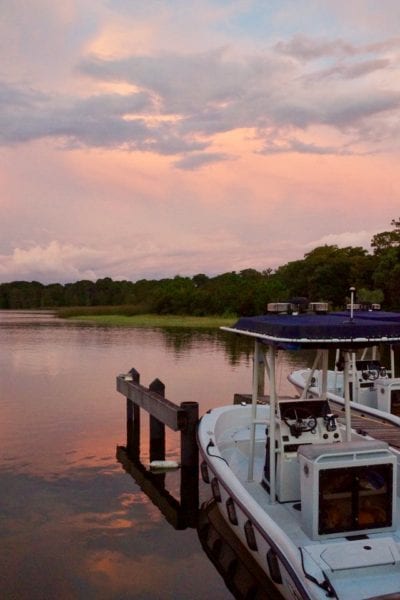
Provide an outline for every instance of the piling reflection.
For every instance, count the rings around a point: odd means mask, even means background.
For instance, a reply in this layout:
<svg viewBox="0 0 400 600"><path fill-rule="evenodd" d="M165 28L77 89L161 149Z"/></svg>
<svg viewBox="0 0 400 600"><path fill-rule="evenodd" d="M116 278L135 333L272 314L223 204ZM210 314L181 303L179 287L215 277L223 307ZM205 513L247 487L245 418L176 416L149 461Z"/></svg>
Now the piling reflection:
<svg viewBox="0 0 400 600"><path fill-rule="evenodd" d="M199 484L198 473L198 469L180 467L180 497L178 500L166 487L166 472L154 472L148 469L140 460L138 456L130 453L126 447L118 446L116 456L126 472L134 479L136 483L151 501L160 511L166 519L168 523L178 530L197 527L199 492L198 488Z"/></svg>

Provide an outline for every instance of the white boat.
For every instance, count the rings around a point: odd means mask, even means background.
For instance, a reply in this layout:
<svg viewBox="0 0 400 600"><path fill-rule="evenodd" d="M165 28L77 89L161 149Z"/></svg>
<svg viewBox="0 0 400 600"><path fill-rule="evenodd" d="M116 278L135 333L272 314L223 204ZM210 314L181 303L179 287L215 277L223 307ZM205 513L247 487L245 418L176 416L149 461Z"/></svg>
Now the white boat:
<svg viewBox="0 0 400 600"><path fill-rule="evenodd" d="M215 408L203 416L199 423L198 434L203 479L211 485L212 493L224 518L232 530L249 549L280 596L289 600L335 598L342 600L400 598L400 504L398 499L399 455L384 442L352 431L348 380L353 351L361 347L400 342L400 321L367 320L329 315L272 315L240 319L229 331L255 338L252 403L248 405L231 405ZM294 348L312 348L317 350L323 365L321 392L318 397L298 399L278 397L275 382L276 354ZM340 348L344 357L345 425L340 425L330 409L327 397L327 369L329 348ZM269 404L257 404L261 364L269 378Z"/></svg>
<svg viewBox="0 0 400 600"><path fill-rule="evenodd" d="M349 380L349 395L353 406L367 414L376 417L380 416L395 424L400 426L400 377L395 377L395 355L393 345L388 343L390 353L388 357L390 367L386 367L381 361L378 346L367 347L351 353L348 376ZM288 378L303 398L308 397L316 397L320 396L323 377L323 368L320 363L321 356L317 355L314 365L310 368L298 369L289 374ZM334 368L327 371L327 394L328 398L338 404L344 405L344 385L343 358L339 349L336 353ZM400 314L363 311L355 312L357 319L364 319L378 321L383 319L400 320Z"/></svg>

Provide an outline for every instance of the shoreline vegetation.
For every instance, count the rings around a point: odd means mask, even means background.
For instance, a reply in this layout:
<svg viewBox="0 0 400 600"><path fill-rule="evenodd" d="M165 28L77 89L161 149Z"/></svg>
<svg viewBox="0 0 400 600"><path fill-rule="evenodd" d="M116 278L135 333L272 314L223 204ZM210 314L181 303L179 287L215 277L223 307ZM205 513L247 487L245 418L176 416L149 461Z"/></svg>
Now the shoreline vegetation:
<svg viewBox="0 0 400 600"><path fill-rule="evenodd" d="M286 302L296 298L312 302L329 302L333 309L342 308L349 301L349 288L356 288L356 302L382 304L386 310L400 310L400 218L392 220L393 230L379 233L373 236L371 243L372 253L360 246L340 248L336 245L326 245L317 247L305 254L303 259L292 261L275 269L267 268L261 271L251 268L211 276L203 273L190 276L177 276L155 280L140 279L136 281L122 280L114 281L108 276L95 281L82 280L71 283L55 283L43 284L37 281L16 281L8 283L0 283L0 309L47 309L59 311L81 307L73 316L88 316L87 310L94 310L89 314L104 316L119 315L126 317L141 315L178 316L178 322L183 315L211 319L218 315L224 317L233 315L246 316L265 313L269 302Z"/></svg>
<svg viewBox="0 0 400 600"><path fill-rule="evenodd" d="M220 316L216 315L208 316L177 315L141 314L121 314L116 311L116 307L96 307L97 311L86 307L80 307L64 309L56 311L56 315L61 318L76 320L107 326L129 326L139 328L175 328L216 329L222 326L230 326L237 320L237 315L228 315Z"/></svg>

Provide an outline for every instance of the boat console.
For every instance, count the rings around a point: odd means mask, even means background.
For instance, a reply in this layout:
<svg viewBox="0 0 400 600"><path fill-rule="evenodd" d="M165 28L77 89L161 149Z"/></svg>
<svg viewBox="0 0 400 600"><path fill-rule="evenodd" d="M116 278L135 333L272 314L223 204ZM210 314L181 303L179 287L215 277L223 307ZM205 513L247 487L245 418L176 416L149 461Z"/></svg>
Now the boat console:
<svg viewBox="0 0 400 600"><path fill-rule="evenodd" d="M356 368L357 372L361 373L362 380L367 381L374 381L380 377L387 377L388 373L386 367L382 366L379 360L356 360Z"/></svg>
<svg viewBox="0 0 400 600"><path fill-rule="evenodd" d="M320 399L309 399L305 400L293 399L282 399L278 402L276 426L276 477L277 497L280 502L300 501L300 487L299 466L297 453L300 446L310 444L327 444L341 441L341 434L336 421L336 416L331 413L328 401ZM268 488L269 484L269 440L267 436L266 464L265 463L263 484Z"/></svg>
<svg viewBox="0 0 400 600"><path fill-rule="evenodd" d="M385 442L373 440L342 442L341 432L336 422L336 416L331 413L328 401L320 399L294 400L278 400L276 428L276 493L278 502L301 502L301 515L303 529L311 539L318 539L389 531L395 528L396 470L396 459ZM269 490L269 440L267 435L267 448L263 484Z"/></svg>

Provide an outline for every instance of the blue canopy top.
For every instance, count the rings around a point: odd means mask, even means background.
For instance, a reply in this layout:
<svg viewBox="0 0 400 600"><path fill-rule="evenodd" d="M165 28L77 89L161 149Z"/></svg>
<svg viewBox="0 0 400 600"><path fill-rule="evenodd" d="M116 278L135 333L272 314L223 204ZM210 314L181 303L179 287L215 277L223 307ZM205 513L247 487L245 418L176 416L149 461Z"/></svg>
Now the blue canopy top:
<svg viewBox="0 0 400 600"><path fill-rule="evenodd" d="M352 319L350 315L350 311L324 314L270 314L253 317L242 317L230 328L225 327L221 329L256 338L269 344L287 348L316 347L327 347L331 346L347 348L360 347L382 343L386 344L400 343L400 313L374 311L355 311Z"/></svg>

